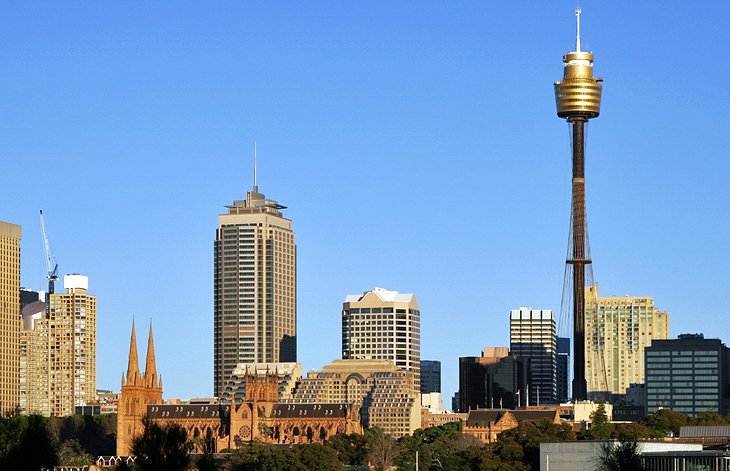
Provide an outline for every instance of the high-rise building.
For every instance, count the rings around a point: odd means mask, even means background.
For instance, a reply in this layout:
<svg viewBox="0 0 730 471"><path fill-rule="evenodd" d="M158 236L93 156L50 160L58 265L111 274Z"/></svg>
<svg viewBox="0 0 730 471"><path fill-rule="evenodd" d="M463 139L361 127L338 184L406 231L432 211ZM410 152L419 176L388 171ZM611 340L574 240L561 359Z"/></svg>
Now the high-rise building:
<svg viewBox="0 0 730 471"><path fill-rule="evenodd" d="M565 290L571 293L574 349L574 368L572 394L573 400L580 401L587 399L587 389L585 369L585 325L586 305L585 300L586 268L591 262L586 220L585 183L585 140L584 133L585 125L590 119L599 117L602 91L601 79L593 77L593 54L581 50L580 29L580 7L576 11L576 50L563 55L564 69L564 76L562 81L555 82L554 86L558 117L566 119L570 126L572 137L572 188L571 221L568 255L566 262L566 272L572 285Z"/></svg>
<svg viewBox="0 0 730 471"><path fill-rule="evenodd" d="M49 308L44 301L45 293L25 291L25 300L39 299L26 305L22 311L22 328L20 332L20 405L23 413L49 416L65 416L74 414L77 407L85 405L96 398L96 297L87 293L88 277L80 275L66 275L64 279L65 293L56 293L48 295Z"/></svg>
<svg viewBox="0 0 730 471"><path fill-rule="evenodd" d="M420 387L422 395L435 392L440 394L441 390L441 362L437 360L420 360Z"/></svg>
<svg viewBox="0 0 730 471"><path fill-rule="evenodd" d="M19 342L20 320L20 252L21 226L0 221L0 337L2 345L0 349L0 414L4 414L15 410L19 405Z"/></svg>
<svg viewBox="0 0 730 471"><path fill-rule="evenodd" d="M730 410L729 361L730 351L719 339L705 339L702 334L682 334L677 339L665 340L653 340L645 350L645 363L646 367L645 386L647 411L648 415L663 408L695 416L702 412L713 411L725 416Z"/></svg>
<svg viewBox="0 0 730 471"><path fill-rule="evenodd" d="M96 297L88 293L88 276L74 274L64 276L64 286L66 293L49 295L48 344L48 398L50 415L55 416L73 415L77 406L82 406L95 399L96 391Z"/></svg>
<svg viewBox="0 0 730 471"><path fill-rule="evenodd" d="M360 295L348 295L343 303L342 314L342 359L379 359L390 360L401 369L415 372L418 381L420 374L420 313L415 294L405 294L377 287Z"/></svg>
<svg viewBox="0 0 730 471"><path fill-rule="evenodd" d="M559 403L567 402L569 399L569 380L570 358L570 338L564 337L557 337L557 344L556 369L556 398Z"/></svg>
<svg viewBox="0 0 730 471"><path fill-rule="evenodd" d="M644 349L655 340L669 339L669 312L662 312L654 306L653 298L646 296L599 297L598 284L594 286L586 288L586 340L585 345L586 360L585 364L589 395L593 400L603 400L610 399L612 395L623 395L632 383L644 383Z"/></svg>
<svg viewBox="0 0 730 471"><path fill-rule="evenodd" d="M35 292L36 296L32 296L30 290L25 290L26 303L22 310L22 328L20 332L19 357L20 361L20 413L50 416L50 404L48 400L49 387L48 362L48 333L47 308L41 292ZM35 301L27 302L34 298Z"/></svg>
<svg viewBox="0 0 730 471"><path fill-rule="evenodd" d="M253 189L247 193L245 200L239 200L227 207L229 213L219 215L214 251L214 395L219 396L233 371L239 363L263 363L296 362L297 353L296 338L296 244L291 220L284 218L281 211L286 207L260 194L255 180Z"/></svg>
<svg viewBox="0 0 730 471"><path fill-rule="evenodd" d="M556 352L557 346L556 325L552 310L536 309L522 307L510 311L510 353L529 361L528 374L530 404L548 404L554 402L557 394L556 387L557 378L556 371Z"/></svg>
<svg viewBox="0 0 730 471"><path fill-rule="evenodd" d="M467 412L472 409L485 408L513 409L520 406L526 405L527 369L527 360L518 357L508 352L507 347L488 347L483 349L481 357L459 357L459 412Z"/></svg>

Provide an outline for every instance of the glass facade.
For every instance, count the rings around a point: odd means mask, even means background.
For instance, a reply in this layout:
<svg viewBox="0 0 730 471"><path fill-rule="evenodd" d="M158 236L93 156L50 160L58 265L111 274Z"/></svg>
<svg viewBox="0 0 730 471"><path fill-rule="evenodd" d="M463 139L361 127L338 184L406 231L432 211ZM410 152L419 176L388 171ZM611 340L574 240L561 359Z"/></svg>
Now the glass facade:
<svg viewBox="0 0 730 471"><path fill-rule="evenodd" d="M723 414L727 413L724 399L728 391L724 387L727 349L718 339L705 339L700 335L682 335L679 339L654 341L645 351L647 413L651 414L658 409L665 408L695 416L699 413L713 411Z"/></svg>

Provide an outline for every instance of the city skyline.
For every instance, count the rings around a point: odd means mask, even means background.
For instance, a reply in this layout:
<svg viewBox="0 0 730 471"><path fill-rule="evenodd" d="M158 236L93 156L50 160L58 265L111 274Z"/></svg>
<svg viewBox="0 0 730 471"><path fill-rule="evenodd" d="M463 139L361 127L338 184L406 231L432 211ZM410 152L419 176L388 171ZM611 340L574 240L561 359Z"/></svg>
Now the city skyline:
<svg viewBox="0 0 730 471"><path fill-rule="evenodd" d="M6 67L3 126L8 137L0 142L6 169L0 177L1 220L23 226L21 286L40 290L46 285L38 211L43 208L51 243L62 273L88 274L91 291L98 297L97 387L115 390L126 363L125 333L133 317L142 325L151 317L156 328L158 370L166 377L166 397L206 396L212 394L213 318L211 244L217 214L252 185L251 143L258 140L261 188L289 206L287 216L296 222L298 254L298 356L306 370L318 369L339 357L341 297L377 286L417 294L422 310L421 357L442 361L442 388L446 402L458 385L458 359L489 346L508 346L507 311L522 306L559 311L568 230L570 165L565 125L556 119L551 84L562 72L561 56L574 44L574 2L527 6L469 4L449 9L438 4L223 7L218 11L184 5L174 13L151 5L144 18L116 6L84 8L34 4L8 7L0 22L1 58ZM730 66L717 58L730 38L723 24L730 6L706 1L704 9L678 2L644 4L583 4L583 44L596 54L595 75L606 78L602 116L588 127L587 201L595 277L606 296L647 295L672 316L671 333L703 332L706 337L730 338L728 328L704 329L730 300L726 288L728 213L723 185L730 173L724 142L728 96L687 71L687 56L711 77L730 77Z"/></svg>

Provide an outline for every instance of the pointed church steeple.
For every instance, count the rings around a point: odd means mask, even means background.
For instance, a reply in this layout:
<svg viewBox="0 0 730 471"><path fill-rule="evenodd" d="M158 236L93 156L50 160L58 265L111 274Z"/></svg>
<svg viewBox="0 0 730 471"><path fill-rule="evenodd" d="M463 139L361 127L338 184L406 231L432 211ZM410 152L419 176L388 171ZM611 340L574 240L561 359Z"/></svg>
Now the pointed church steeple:
<svg viewBox="0 0 730 471"><path fill-rule="evenodd" d="M148 386L153 387L157 387L157 376L154 346L153 333L152 328L152 324L150 321L150 327L149 332L147 352L146 356L145 377L146 382Z"/></svg>
<svg viewBox="0 0 730 471"><path fill-rule="evenodd" d="M127 384L135 384L140 376L138 361L137 346L136 335L134 321L132 323L132 330L130 342L129 356L128 360L127 377Z"/></svg>

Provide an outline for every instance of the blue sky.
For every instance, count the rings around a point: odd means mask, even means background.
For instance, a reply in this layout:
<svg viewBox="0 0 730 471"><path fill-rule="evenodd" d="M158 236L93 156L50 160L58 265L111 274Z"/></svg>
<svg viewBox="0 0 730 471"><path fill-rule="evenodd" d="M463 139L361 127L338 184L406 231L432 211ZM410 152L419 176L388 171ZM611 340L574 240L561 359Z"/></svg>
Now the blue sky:
<svg viewBox="0 0 730 471"><path fill-rule="evenodd" d="M199 2L118 3L114 2L7 2L0 6L0 219L22 225L22 285L38 289L46 284L37 210L44 209L52 247L63 273L80 272L90 276L90 292L98 297L97 387L118 390L133 316L142 332L154 322L158 368L164 377L166 398L212 395L212 250L218 213L252 186L252 141L258 141L260 190L288 207L298 240L298 351L305 370L318 369L340 355L340 308L345 295L379 287L417 294L422 314L422 358L441 360L446 401L458 387L458 356L478 355L481 347L508 345L508 310L522 306L559 310L569 223L570 160L567 124L556 117L552 83L562 77L562 54L573 49L575 1L543 2ZM588 125L587 199L595 277L605 295L650 295L670 316L671 335L695 331L730 342L730 327L721 319L729 304L728 122L730 66L728 60L730 4L726 2L583 2L583 45L595 53L595 75L605 78L602 115Z"/></svg>

